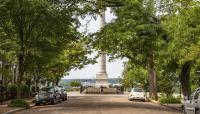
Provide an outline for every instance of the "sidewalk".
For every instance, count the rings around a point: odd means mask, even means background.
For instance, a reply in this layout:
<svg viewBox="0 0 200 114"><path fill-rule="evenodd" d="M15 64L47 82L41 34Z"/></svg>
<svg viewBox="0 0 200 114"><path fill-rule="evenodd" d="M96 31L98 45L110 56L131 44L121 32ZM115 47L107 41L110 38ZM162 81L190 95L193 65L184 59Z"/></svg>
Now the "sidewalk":
<svg viewBox="0 0 200 114"><path fill-rule="evenodd" d="M8 107L8 103L11 101L6 101L2 103L0 103L0 114L10 114L8 113L14 112L19 110L23 110L25 108L12 107ZM30 99L25 99L30 105L30 107L33 107L34 105L35 104L31 101L35 100L32 98L28 98Z"/></svg>
<svg viewBox="0 0 200 114"><path fill-rule="evenodd" d="M175 110L182 111L182 106L184 106L180 103L181 104L161 104L160 102L152 100L150 100L150 102L161 105L162 106L166 106L164 107L170 108Z"/></svg>

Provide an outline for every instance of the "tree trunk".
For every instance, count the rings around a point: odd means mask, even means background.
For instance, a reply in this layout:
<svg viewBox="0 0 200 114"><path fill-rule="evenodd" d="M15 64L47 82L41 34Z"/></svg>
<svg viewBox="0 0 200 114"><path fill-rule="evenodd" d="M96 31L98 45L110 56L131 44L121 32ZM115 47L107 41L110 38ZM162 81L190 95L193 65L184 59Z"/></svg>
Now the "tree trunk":
<svg viewBox="0 0 200 114"><path fill-rule="evenodd" d="M19 54L18 58L19 66L18 64L19 68L18 71L19 69L18 73L17 84L17 98L20 99L21 97L21 85L24 72L24 65L23 60L24 62L24 56L21 54Z"/></svg>
<svg viewBox="0 0 200 114"><path fill-rule="evenodd" d="M25 63L24 65L25 57L25 36L24 32L25 34L24 29L25 31L24 27L25 27L24 25L25 21L23 9L22 8L23 4L22 2L24 1L19 1L19 6L21 10L20 9L20 14L19 16L15 18L15 22L16 22L15 24L17 29L16 29L18 33L19 38L18 40L20 48L18 55L18 60L19 66L17 85L17 98L20 99L21 97L21 86L23 78L23 77L25 70Z"/></svg>
<svg viewBox="0 0 200 114"><path fill-rule="evenodd" d="M55 81L56 86L58 86L58 84L60 80L61 79L56 79L56 83Z"/></svg>
<svg viewBox="0 0 200 114"><path fill-rule="evenodd" d="M190 77L191 66L192 62L191 61L187 61L189 62L186 62L183 66L181 70L181 75L180 73L179 77L181 84L183 92L183 95L187 97L189 97L191 93Z"/></svg>
<svg viewBox="0 0 200 114"><path fill-rule="evenodd" d="M148 72L149 78L150 92L150 97L152 97L156 100L158 100L157 91L157 79L156 72L154 68L154 65L153 56L150 56L148 63Z"/></svg>

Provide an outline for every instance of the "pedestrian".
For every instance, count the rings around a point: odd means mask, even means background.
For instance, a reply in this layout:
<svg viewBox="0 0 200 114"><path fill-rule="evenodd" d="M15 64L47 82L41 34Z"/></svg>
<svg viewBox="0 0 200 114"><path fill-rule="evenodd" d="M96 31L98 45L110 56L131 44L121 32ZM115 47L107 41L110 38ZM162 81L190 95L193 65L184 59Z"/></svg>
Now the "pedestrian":
<svg viewBox="0 0 200 114"><path fill-rule="evenodd" d="M103 92L103 86L101 84L100 89L100 94L104 93Z"/></svg>

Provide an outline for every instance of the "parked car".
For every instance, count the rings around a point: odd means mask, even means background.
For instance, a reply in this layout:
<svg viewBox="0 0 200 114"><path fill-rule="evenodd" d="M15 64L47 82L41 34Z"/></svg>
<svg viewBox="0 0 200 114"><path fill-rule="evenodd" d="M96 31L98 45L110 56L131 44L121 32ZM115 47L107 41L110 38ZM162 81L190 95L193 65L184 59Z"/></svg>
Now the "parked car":
<svg viewBox="0 0 200 114"><path fill-rule="evenodd" d="M43 89L42 87L36 95L35 98L36 105L40 105L42 103L50 103L55 104L59 102L61 102L61 93L60 95L58 87L44 87Z"/></svg>
<svg viewBox="0 0 200 114"><path fill-rule="evenodd" d="M134 100L138 100L145 101L146 99L145 93L143 89L141 88L132 88L130 94L129 92L128 98L130 101Z"/></svg>
<svg viewBox="0 0 200 114"><path fill-rule="evenodd" d="M63 101L67 100L67 93L64 88L63 86L58 86L59 91L61 95L61 97Z"/></svg>
<svg viewBox="0 0 200 114"><path fill-rule="evenodd" d="M200 114L200 88L197 88L191 95L189 98L187 97L184 98L183 109L183 114Z"/></svg>

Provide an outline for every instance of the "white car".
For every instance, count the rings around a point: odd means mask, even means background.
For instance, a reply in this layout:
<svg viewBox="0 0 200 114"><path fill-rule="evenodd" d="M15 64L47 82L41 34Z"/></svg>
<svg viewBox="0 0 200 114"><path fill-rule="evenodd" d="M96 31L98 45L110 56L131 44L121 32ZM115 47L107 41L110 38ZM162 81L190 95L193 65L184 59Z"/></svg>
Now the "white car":
<svg viewBox="0 0 200 114"><path fill-rule="evenodd" d="M200 88L197 88L195 92L193 92L189 98L187 97L185 97L184 101L185 100L183 104L183 110L182 114L200 114Z"/></svg>
<svg viewBox="0 0 200 114"><path fill-rule="evenodd" d="M135 100L147 101L146 100L146 98L144 90L141 88L132 88L130 94L129 92L128 98L130 101Z"/></svg>

